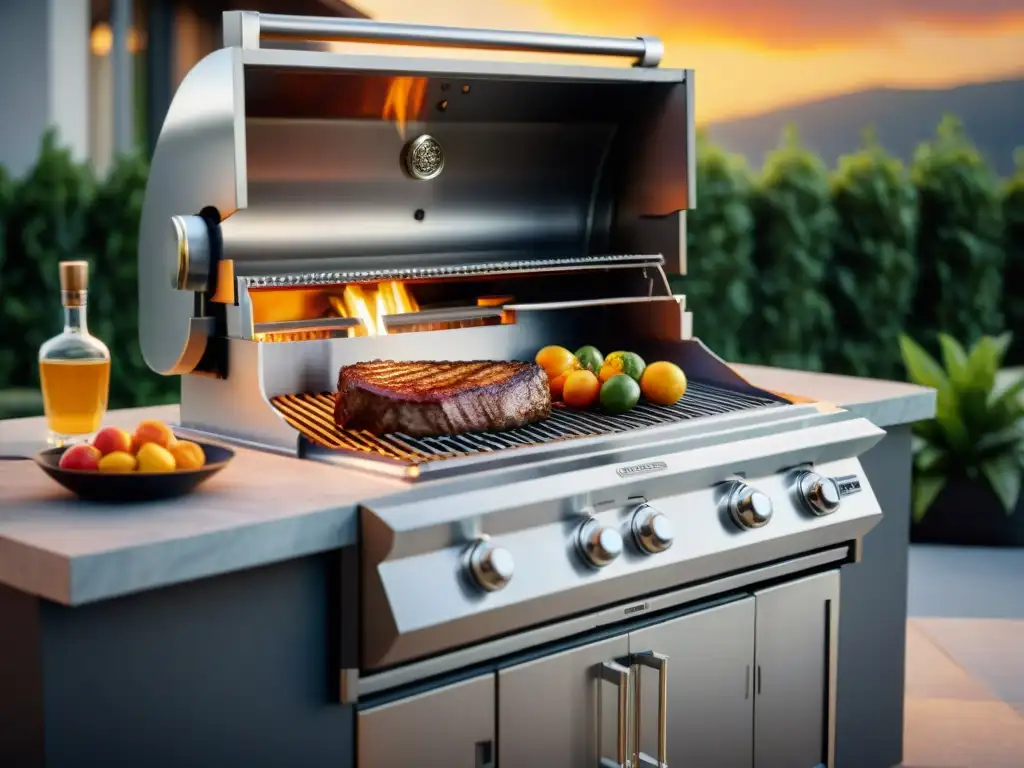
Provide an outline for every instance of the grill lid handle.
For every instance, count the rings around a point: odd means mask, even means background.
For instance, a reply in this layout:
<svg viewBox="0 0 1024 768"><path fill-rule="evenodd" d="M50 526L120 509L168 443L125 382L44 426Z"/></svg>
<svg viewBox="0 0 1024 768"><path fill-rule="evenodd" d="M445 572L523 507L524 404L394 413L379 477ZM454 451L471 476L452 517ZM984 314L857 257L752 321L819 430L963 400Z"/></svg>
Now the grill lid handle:
<svg viewBox="0 0 1024 768"><path fill-rule="evenodd" d="M259 48L260 39L333 42L369 42L412 45L592 55L632 58L636 67L658 67L665 50L660 39L653 37L618 38L518 31L475 29L383 22L365 19L264 14L251 11L227 11L223 13L224 47Z"/></svg>

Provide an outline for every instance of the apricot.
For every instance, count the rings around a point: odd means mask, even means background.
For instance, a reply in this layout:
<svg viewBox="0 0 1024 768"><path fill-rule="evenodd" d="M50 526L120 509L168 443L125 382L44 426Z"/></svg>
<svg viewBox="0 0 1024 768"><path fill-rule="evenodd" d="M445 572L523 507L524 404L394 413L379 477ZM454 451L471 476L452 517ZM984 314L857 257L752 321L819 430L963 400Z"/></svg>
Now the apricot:
<svg viewBox="0 0 1024 768"><path fill-rule="evenodd" d="M154 442L147 442L141 447L136 455L139 472L148 473L157 473L170 472L176 470L176 463L173 455L165 448Z"/></svg>
<svg viewBox="0 0 1024 768"><path fill-rule="evenodd" d="M137 463L136 457L126 451L113 451L102 457L99 462L98 468L101 473L131 473L136 469Z"/></svg>
<svg viewBox="0 0 1024 768"><path fill-rule="evenodd" d="M103 454L95 447L88 444L76 444L65 451L61 456L59 463L60 468L69 470L88 471L96 471Z"/></svg>
<svg viewBox="0 0 1024 768"><path fill-rule="evenodd" d="M175 460L177 469L195 470L200 468L205 464L206 460L203 449L197 444L190 441L180 440L176 440L175 444L171 446L170 451Z"/></svg>
<svg viewBox="0 0 1024 768"><path fill-rule="evenodd" d="M120 452L131 453L133 440L132 436L126 431L116 427L108 426L100 430L93 439L92 444L95 447L105 456L115 452Z"/></svg>
<svg viewBox="0 0 1024 768"><path fill-rule="evenodd" d="M151 443L165 449L169 448L174 440L174 436L170 428L163 422L156 420L145 420L138 424L134 433L132 447L137 454L143 446Z"/></svg>

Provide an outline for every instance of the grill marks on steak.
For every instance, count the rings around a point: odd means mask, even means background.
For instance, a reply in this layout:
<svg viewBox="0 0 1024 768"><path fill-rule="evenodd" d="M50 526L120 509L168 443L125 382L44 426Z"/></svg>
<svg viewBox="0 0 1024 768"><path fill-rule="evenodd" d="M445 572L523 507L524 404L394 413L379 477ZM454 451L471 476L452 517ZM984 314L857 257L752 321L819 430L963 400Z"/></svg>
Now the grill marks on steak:
<svg viewBox="0 0 1024 768"><path fill-rule="evenodd" d="M402 362L377 360L341 367L335 409L335 422L339 428L366 431L376 435L399 433L420 437L502 430L522 426L548 417L551 407L549 384L543 369L531 363L515 361L428 362Z"/></svg>

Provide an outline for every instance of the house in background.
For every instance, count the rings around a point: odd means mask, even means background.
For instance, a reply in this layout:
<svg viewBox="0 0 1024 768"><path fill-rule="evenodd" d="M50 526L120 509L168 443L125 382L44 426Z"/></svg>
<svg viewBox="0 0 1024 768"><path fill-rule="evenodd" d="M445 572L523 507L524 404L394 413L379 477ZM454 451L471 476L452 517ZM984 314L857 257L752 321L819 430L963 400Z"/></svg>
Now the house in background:
<svg viewBox="0 0 1024 768"><path fill-rule="evenodd" d="M301 15L364 17L363 13L339 0L1 0L0 5L0 165L18 177L34 164L43 133L52 126L78 159L89 160L100 174L105 172L117 152L140 147L151 151L175 89L196 61L220 46L221 14L230 9Z"/></svg>

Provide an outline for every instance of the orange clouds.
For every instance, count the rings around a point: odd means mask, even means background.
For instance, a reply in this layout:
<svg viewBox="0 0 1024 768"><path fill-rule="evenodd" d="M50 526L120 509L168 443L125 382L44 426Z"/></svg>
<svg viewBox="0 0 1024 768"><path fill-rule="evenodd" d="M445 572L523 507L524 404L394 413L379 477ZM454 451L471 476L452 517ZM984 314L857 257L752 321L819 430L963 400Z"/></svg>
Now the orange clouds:
<svg viewBox="0 0 1024 768"><path fill-rule="evenodd" d="M898 28L927 27L960 34L995 33L1024 27L1024 0L975 0L968 4L960 0L636 0L631 4L616 0L545 0L544 4L559 15L576 19L581 25L588 26L596 22L605 27L611 22L622 28L623 34L636 32L638 25L657 34L659 29L671 28L678 39L695 42L728 39L735 44L746 43L774 49L819 48L889 38Z"/></svg>

